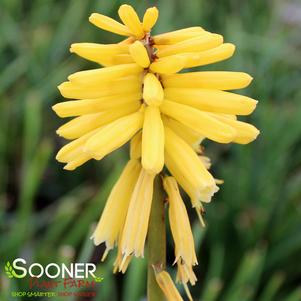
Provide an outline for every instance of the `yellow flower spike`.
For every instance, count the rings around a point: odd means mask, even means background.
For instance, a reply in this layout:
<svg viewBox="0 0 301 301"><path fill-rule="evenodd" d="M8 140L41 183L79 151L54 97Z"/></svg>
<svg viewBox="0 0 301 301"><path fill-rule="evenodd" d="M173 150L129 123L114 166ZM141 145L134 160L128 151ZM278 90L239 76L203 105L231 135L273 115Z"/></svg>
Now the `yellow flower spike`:
<svg viewBox="0 0 301 301"><path fill-rule="evenodd" d="M100 113L90 114L85 115L75 118L63 125L57 130L57 134L67 139L75 139L95 129L114 121L119 118L125 116L134 112L138 110L140 106L140 103L133 103L122 106L117 109L113 109L104 111Z"/></svg>
<svg viewBox="0 0 301 301"><path fill-rule="evenodd" d="M143 113L137 112L130 115L118 119L107 125L101 129L86 142L84 150L91 155L94 159L101 160L105 156L111 152L117 149L123 145L132 138L137 131L142 128L143 118Z"/></svg>
<svg viewBox="0 0 301 301"><path fill-rule="evenodd" d="M210 89L196 89L174 88L165 88L164 91L165 98L175 102L190 106L199 110L212 112L229 114L238 115L249 115L256 109L257 101L251 98L241 95L223 91Z"/></svg>
<svg viewBox="0 0 301 301"><path fill-rule="evenodd" d="M70 51L88 60L98 63L101 68L76 72L68 77L69 81L57 86L63 96L72 100L55 104L52 109L61 117L76 117L56 130L59 135L72 140L57 153L57 160L66 164L63 169L72 170L92 159L98 160L130 141L130 159L110 195L93 236L96 245L105 242L106 248L102 258L103 261L114 246L118 245L117 257L114 263L114 272L125 272L133 256L143 257L145 242L149 227L151 231L158 221L163 225L160 215L150 221L155 176L162 170L165 164L172 176L162 179L169 199L169 218L172 235L175 243L175 261L178 265L177 280L183 284L188 298L193 300L188 288L189 283L194 285L197 280L192 268L197 262L192 233L186 209L180 194L178 185L182 187L190 198L202 226L206 226L203 219L203 202L209 203L222 181L214 178L208 170L211 164L209 158L204 155L201 142L205 137L220 143L233 142L243 144L253 141L260 132L252 125L237 120L237 116L251 114L255 108L258 101L251 98L224 91L244 88L253 80L248 74L241 72L192 72L177 74L183 69L210 64L224 60L232 56L235 50L235 45L228 43L223 44L223 36L209 32L200 27L192 27L152 36L151 31L158 18L159 12L155 7L147 9L141 22L135 10L129 5L121 5L118 12L123 24L100 14L92 14L89 19L95 25L103 29L124 36L123 40L115 44L75 43L71 45ZM178 301L182 300L171 279L160 263L150 262L154 269L157 282L165 294L167 300ZM152 259L155 251L150 247Z"/></svg>
<svg viewBox="0 0 301 301"><path fill-rule="evenodd" d="M130 36L131 34L128 28L127 27L111 18L101 14L97 13L93 13L89 18L89 21L94 25L104 30L108 31L124 36Z"/></svg>
<svg viewBox="0 0 301 301"><path fill-rule="evenodd" d="M157 60L150 65L150 70L155 73L166 74L172 74L178 72L184 68L186 61L185 57L178 55L171 55L173 56L168 56Z"/></svg>
<svg viewBox="0 0 301 301"><path fill-rule="evenodd" d="M121 107L126 105L130 105L134 103L139 107L140 101L142 97L142 92L135 93L125 94L121 96L119 95L108 96L106 97L94 99L88 99L62 102L55 105L52 108L58 116L63 117L67 117L78 116L86 114L90 114L112 109L117 109L117 110Z"/></svg>
<svg viewBox="0 0 301 301"><path fill-rule="evenodd" d="M136 75L137 76L132 76L120 78L116 80L113 80L109 82L105 82L97 84L87 84L81 85L71 82L65 82L58 86L58 88L63 97L67 98L80 99L84 99L97 98L105 96L116 95L118 94L121 95L125 93L139 93L142 89L142 81L140 77Z"/></svg>
<svg viewBox="0 0 301 301"><path fill-rule="evenodd" d="M210 71L202 71L200 72L192 72L181 74L166 75L162 75L162 80L164 87L169 88L202 88L207 89L230 90L239 89L247 87L253 79L251 76L246 73L240 72L232 72Z"/></svg>
<svg viewBox="0 0 301 301"><path fill-rule="evenodd" d="M205 33L207 32L202 28L200 27L190 27L188 28L182 29L153 36L154 41L156 45L172 45L183 41L189 39L196 37Z"/></svg>
<svg viewBox="0 0 301 301"><path fill-rule="evenodd" d="M105 242L107 251L113 248L121 234L122 230L126 217L132 192L133 192L135 186L141 169L141 165L138 160L133 159L128 162L122 172L118 180L114 186L108 198L104 209L95 231L91 237L94 241L95 245L98 245Z"/></svg>
<svg viewBox="0 0 301 301"><path fill-rule="evenodd" d="M163 113L177 120L193 130L197 132L201 135L219 143L228 143L233 141L236 136L236 132L234 128L214 118L207 113L203 112L191 107L166 100L165 99L160 108Z"/></svg>
<svg viewBox="0 0 301 301"><path fill-rule="evenodd" d="M221 121L231 126L236 130L237 134L235 140L234 138L234 142L241 144L247 144L255 140L256 139L260 132L257 128L250 124L225 117L218 114L212 114L212 116Z"/></svg>
<svg viewBox="0 0 301 301"><path fill-rule="evenodd" d="M137 37L138 39L142 39L144 37L144 33L142 25L137 14L133 8L132 6L126 4L122 5L121 5L118 11L119 16L120 18L123 22L129 29L133 35Z"/></svg>
<svg viewBox="0 0 301 301"><path fill-rule="evenodd" d="M113 80L119 77L125 77L131 75L135 75L143 72L143 68L135 63L131 64L125 64L113 66L102 68L87 70L74 73L68 77L68 80L81 84L86 84L101 83L104 81L108 81Z"/></svg>
<svg viewBox="0 0 301 301"><path fill-rule="evenodd" d="M150 65L150 61L149 56L145 47L142 42L138 41L137 41L130 45L129 47L129 51L131 56L136 63L140 66L144 68L146 68Z"/></svg>
<svg viewBox="0 0 301 301"><path fill-rule="evenodd" d="M199 145L204 138L203 136L179 122L173 119L166 116L162 116L162 118L164 125L169 127L172 130L181 138L188 144L191 145L196 151L199 147Z"/></svg>
<svg viewBox="0 0 301 301"><path fill-rule="evenodd" d="M165 162L170 172L191 198L193 206L199 208L201 207L200 201L205 202L210 202L213 195L218 189L212 176L207 170L192 148L183 140L167 127L165 127Z"/></svg>
<svg viewBox="0 0 301 301"><path fill-rule="evenodd" d="M139 159L141 158L142 140L142 131L140 131L131 139L130 144L130 158L133 159Z"/></svg>
<svg viewBox="0 0 301 301"><path fill-rule="evenodd" d="M182 42L172 45L161 50L158 50L157 55L159 58L183 53L192 52L198 52L210 49L218 46L222 44L223 42L223 38L221 35L215 34L212 34L208 35L202 35L198 37L186 40Z"/></svg>
<svg viewBox="0 0 301 301"><path fill-rule="evenodd" d="M163 88L160 82L157 77L153 74L151 73L147 73L149 74L146 74L143 80L144 85L143 90L143 100L149 105L154 105L158 106L162 103L164 96Z"/></svg>
<svg viewBox="0 0 301 301"><path fill-rule="evenodd" d="M183 300L176 288L169 274L165 271L159 271L161 272L155 273L156 280L159 286L163 292L167 300L168 301L183 301Z"/></svg>
<svg viewBox="0 0 301 301"><path fill-rule="evenodd" d="M152 28L156 23L159 15L159 12L157 8L155 7L150 7L152 8L148 8L145 13L143 19L143 24L142 22L143 30L146 32L150 32Z"/></svg>
<svg viewBox="0 0 301 301"><path fill-rule="evenodd" d="M178 186L175 178L171 177L165 177L163 181L164 190L165 190L168 196L169 206L169 218L170 226L175 246L175 262L181 261L183 260L188 266L192 266L197 264L197 260L194 245L194 241L189 220L185 206L180 194Z"/></svg>
<svg viewBox="0 0 301 301"><path fill-rule="evenodd" d="M144 169L151 173L157 174L163 169L164 163L164 127L162 122L159 108L155 106L149 106L145 108L145 113L142 134L142 165Z"/></svg>
<svg viewBox="0 0 301 301"><path fill-rule="evenodd" d="M193 67L206 65L214 63L225 60L231 57L233 54L235 50L235 45L234 45L230 43L225 43L219 46L205 51L197 52L191 52L180 54L183 55L186 59L185 69L186 68L191 68Z"/></svg>
<svg viewBox="0 0 301 301"><path fill-rule="evenodd" d="M108 45L92 43L75 43L71 45L70 50L71 53L74 53L82 57L91 61L97 62L101 62L104 56L111 56L119 54L124 54L128 53L129 46L124 44L108 44Z"/></svg>
<svg viewBox="0 0 301 301"><path fill-rule="evenodd" d="M150 213L153 194L153 188L154 174L149 174L146 170L142 169L140 173L139 177L132 195L122 235L121 247L124 260L130 255L133 254L137 257L144 257L144 246L147 233L148 224Z"/></svg>

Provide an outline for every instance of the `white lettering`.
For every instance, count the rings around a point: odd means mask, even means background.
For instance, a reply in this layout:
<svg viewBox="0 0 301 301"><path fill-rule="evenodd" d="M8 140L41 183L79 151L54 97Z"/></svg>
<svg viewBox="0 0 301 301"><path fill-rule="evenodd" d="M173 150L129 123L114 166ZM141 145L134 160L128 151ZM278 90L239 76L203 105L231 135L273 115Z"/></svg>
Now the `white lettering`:
<svg viewBox="0 0 301 301"><path fill-rule="evenodd" d="M28 271L30 276L33 277L39 278L43 275L44 271L43 266L41 264L37 263L33 263L32 266L31 264ZM40 269L40 273L36 275L35 274L34 275L32 271L34 267L38 267Z"/></svg>
<svg viewBox="0 0 301 301"><path fill-rule="evenodd" d="M86 266L86 272L85 277L87 278L89 277L89 273L94 279L96 277L94 273L96 270L96 265L92 263L87 263Z"/></svg>
<svg viewBox="0 0 301 301"><path fill-rule="evenodd" d="M74 272L74 265L72 264L70 264L69 270L68 267L64 264L62 264L62 278L67 278L66 275L67 273L69 277L72 278L73 278Z"/></svg>
<svg viewBox="0 0 301 301"><path fill-rule="evenodd" d="M84 263L76 263L75 266L75 273L74 278L83 279L84 277L84 273L85 271L83 267L84 267Z"/></svg>
<svg viewBox="0 0 301 301"><path fill-rule="evenodd" d="M21 258L18 258L14 260L12 265L15 271L23 271L23 273L21 274L17 274L18 276L18 278L22 278L26 276L27 272L27 270L23 267L18 266L17 263L21 263L26 264L26 260L25 260Z"/></svg>
<svg viewBox="0 0 301 301"><path fill-rule="evenodd" d="M56 278L58 277L60 273L60 269L59 265L58 265L54 263L50 263L52 264L48 264L45 269L45 274L46 272L47 277L52 278ZM57 271L56 274L52 275L49 273L49 269L52 267L55 267L56 271Z"/></svg>

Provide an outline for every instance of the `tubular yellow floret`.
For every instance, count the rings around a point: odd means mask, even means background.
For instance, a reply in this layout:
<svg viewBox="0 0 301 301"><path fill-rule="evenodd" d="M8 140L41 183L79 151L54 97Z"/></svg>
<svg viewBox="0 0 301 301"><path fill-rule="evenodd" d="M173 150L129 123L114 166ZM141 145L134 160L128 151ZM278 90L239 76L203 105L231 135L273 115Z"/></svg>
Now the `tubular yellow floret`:
<svg viewBox="0 0 301 301"><path fill-rule="evenodd" d="M56 158L59 162L66 163L67 163L64 167L65 170L73 170L85 163L91 159L90 155L84 152L84 145L87 140L94 134L98 131L96 130L93 131L69 143L60 149L60 150L57 154Z"/></svg>
<svg viewBox="0 0 301 301"><path fill-rule="evenodd" d="M90 132L76 139L62 147L59 151L56 156L56 160L63 163L67 163L71 161L73 161L80 155L84 153L83 149L85 144L88 139L98 131L98 129L95 130Z"/></svg>
<svg viewBox="0 0 301 301"><path fill-rule="evenodd" d="M52 108L58 116L63 117L67 117L78 116L86 114L90 114L100 112L111 109L117 109L128 104L136 103L139 107L140 101L142 98L142 92L134 93L120 95L114 95L96 99L89 99L70 101L62 102L55 105Z"/></svg>
<svg viewBox="0 0 301 301"><path fill-rule="evenodd" d="M104 111L105 112L84 115L73 119L62 126L57 130L57 134L67 139L75 139L95 129L105 125L121 117L132 113L138 110L141 104L133 103L132 104L128 104L117 109L113 109Z"/></svg>
<svg viewBox="0 0 301 301"><path fill-rule="evenodd" d="M133 64L126 64L101 68L82 71L77 72L69 76L68 79L72 82L82 84L86 84L101 83L107 81L113 80L119 77L125 77L131 75L135 75L141 73L143 70L143 68L135 63Z"/></svg>
<svg viewBox="0 0 301 301"><path fill-rule="evenodd" d="M200 72L192 72L181 74L166 75L162 75L162 80L164 87L171 88L202 88L207 89L230 90L239 89L244 88L249 85L252 80L252 77L246 73L240 72L214 71L202 71Z"/></svg>
<svg viewBox="0 0 301 301"><path fill-rule="evenodd" d="M160 108L163 113L177 120L198 133L203 136L220 143L227 143L231 142L235 139L236 135L236 131L230 126L224 123L219 121L211 116L207 113L198 110L188 106L169 101L165 99Z"/></svg>
<svg viewBox="0 0 301 301"><path fill-rule="evenodd" d="M124 44L111 44L103 45L105 44L87 43L73 43L70 48L70 52L74 53L86 59L102 64L103 57L106 56L111 56L119 54L124 54L128 53L128 50L129 46Z"/></svg>
<svg viewBox="0 0 301 301"><path fill-rule="evenodd" d="M112 56L109 62L108 61L108 66L113 65L125 64L129 64L134 63L134 61L130 54L118 54L113 56Z"/></svg>
<svg viewBox="0 0 301 301"><path fill-rule="evenodd" d="M195 150L199 148L199 145L204 138L204 137L190 128L189 128L183 124L177 121L176 120L166 116L162 116L162 118L164 125L169 127L172 130L188 144L194 148Z"/></svg>
<svg viewBox="0 0 301 301"><path fill-rule="evenodd" d="M206 33L206 32L203 28L199 27L191 27L183 29L182 29L153 36L154 41L156 45L172 45L183 41L189 39L193 38L202 34Z"/></svg>
<svg viewBox="0 0 301 301"><path fill-rule="evenodd" d="M135 41L131 46L130 44L129 51L131 56L136 63L140 66L144 68L146 68L149 66L150 62L149 56L145 47L140 41Z"/></svg>
<svg viewBox="0 0 301 301"><path fill-rule="evenodd" d="M161 271L159 272L155 272L156 280L159 286L163 292L167 300L168 301L183 301L183 300L176 288L169 274L165 271Z"/></svg>
<svg viewBox="0 0 301 301"><path fill-rule="evenodd" d="M150 214L153 192L153 185L154 175L149 173L142 168L139 177L134 190L132 194L124 227L122 235L121 247L124 258L126 258L133 253L136 257L144 257L144 246L147 233L148 223Z"/></svg>
<svg viewBox="0 0 301 301"><path fill-rule="evenodd" d="M137 112L130 115L120 118L102 128L96 134L89 138L85 145L84 150L91 155L94 159L101 160L105 156L111 152L117 149L123 145L130 140L139 129L141 129L143 120L143 113Z"/></svg>
<svg viewBox="0 0 301 301"><path fill-rule="evenodd" d="M195 207L200 208L200 201L206 202L210 202L213 195L218 189L212 176L207 170L192 148L183 140L175 134L172 130L165 126L165 162L169 170L190 197L194 208Z"/></svg>
<svg viewBox="0 0 301 301"><path fill-rule="evenodd" d="M107 54L109 55L102 56L97 59L97 63L105 67L107 67L120 64L130 64L135 62L129 54Z"/></svg>
<svg viewBox="0 0 301 301"><path fill-rule="evenodd" d="M238 115L248 115L252 113L256 107L257 101L251 98L241 95L223 91L210 89L196 89L174 88L164 88L164 94L167 99L186 105L193 107L199 110L212 112L229 114Z"/></svg>
<svg viewBox="0 0 301 301"><path fill-rule="evenodd" d="M154 105L158 106L162 103L164 96L164 94L162 86L160 82L157 77L153 74L152 73L148 73L144 78L143 96L143 100L149 105Z"/></svg>
<svg viewBox="0 0 301 301"><path fill-rule="evenodd" d="M72 160L66 164L63 168L64 170L68 170L70 171L74 170L78 167L82 165L91 159L93 159L88 154L82 153L81 153L73 160Z"/></svg>
<svg viewBox="0 0 301 301"><path fill-rule="evenodd" d="M137 14L133 8L132 6L125 4L121 5L118 11L118 13L120 17L123 22L129 29L131 33L139 39L141 39L144 37L144 33L142 25Z"/></svg>
<svg viewBox="0 0 301 301"><path fill-rule="evenodd" d="M105 241L106 244L106 249L108 250L112 249L117 242L122 230L128 210L130 199L137 181L141 168L141 166L138 160L130 160L127 164L123 170L121 175L116 183L113 188L106 202L106 204L98 224L91 238L93 238L95 245L98 245Z"/></svg>
<svg viewBox="0 0 301 301"><path fill-rule="evenodd" d="M218 46L222 44L223 42L223 38L221 35L215 34L211 34L209 35L202 35L198 37L186 40L182 42L172 45L169 46L161 50L159 49L157 53L157 56L161 58L162 57L178 54L190 52L197 52L207 50Z"/></svg>
<svg viewBox="0 0 301 301"><path fill-rule="evenodd" d="M157 8L155 7L150 7L152 8L148 8L145 13L143 19L143 24L142 22L143 30L146 32L150 32L150 31L157 21L159 14L159 12Z"/></svg>
<svg viewBox="0 0 301 301"><path fill-rule="evenodd" d="M179 55L171 55L173 56L168 56L157 60L150 65L150 70L155 73L166 74L172 74L178 72L184 68L186 62L185 58Z"/></svg>
<svg viewBox="0 0 301 301"><path fill-rule="evenodd" d="M130 158L133 159L137 159L141 158L142 146L142 131L140 131L131 139L130 144Z"/></svg>
<svg viewBox="0 0 301 301"><path fill-rule="evenodd" d="M165 148L165 164L170 173L174 176L179 184L187 194L190 198L192 206L195 208L200 209L201 207L201 200L200 202L201 197L200 190L199 190L197 185L190 179L185 177L182 173L182 171L181 167L178 163L178 158L173 158Z"/></svg>
<svg viewBox="0 0 301 301"><path fill-rule="evenodd" d="M189 281L191 285L195 285L197 279L193 271L192 266L187 265L186 263L182 261L178 261L177 264L177 282L180 282L185 285L185 283L186 285ZM192 300L190 295L188 292L188 297ZM187 294L187 290L185 288L186 292Z"/></svg>
<svg viewBox="0 0 301 301"><path fill-rule="evenodd" d="M151 173L157 174L163 169L164 163L164 128L163 123L161 119L160 112L159 108L155 106L148 106L145 110L144 120L142 134L142 165L144 169Z"/></svg>
<svg viewBox="0 0 301 301"><path fill-rule="evenodd" d="M186 294L189 300L189 301L193 301L193 299L189 290L188 285L188 283L189 281L191 285L195 285L197 279L193 271L192 266L188 266L185 262L181 262L179 261L177 265L177 272L176 281L181 283L184 287Z"/></svg>
<svg viewBox="0 0 301 301"><path fill-rule="evenodd" d="M186 61L185 68L189 68L199 66L201 66L218 62L230 58L233 54L235 50L235 45L228 43L226 43L219 46L205 51L197 52L189 52L181 54L182 55L186 58Z"/></svg>
<svg viewBox="0 0 301 301"><path fill-rule="evenodd" d="M118 250L116 259L113 265L114 266L113 271L113 273L121 272L124 274L126 271L131 260L133 256L131 255L130 255L125 258L123 257L121 247L120 248L121 240L121 235L118 244Z"/></svg>
<svg viewBox="0 0 301 301"><path fill-rule="evenodd" d="M221 114L212 114L212 116L221 121L233 127L236 131L236 136L233 142L241 144L247 144L255 140L259 134L260 133L258 129L252 125L244 122L239 121L229 118L222 116L219 115Z"/></svg>
<svg viewBox="0 0 301 301"><path fill-rule="evenodd" d="M178 186L175 178L171 177L165 177L163 181L164 189L168 195L169 207L169 219L172 235L174 240L175 248L175 262L181 261L183 260L188 266L192 266L197 264L197 260L194 247L194 241L191 229L189 220L185 206L180 194Z"/></svg>
<svg viewBox="0 0 301 301"><path fill-rule="evenodd" d="M99 83L95 84L79 84L72 82L64 82L58 86L59 92L66 98L81 99L89 99L112 95L117 95L117 94L121 95L124 93L137 92L141 91L142 87L142 83L141 76L135 75L132 76L124 77L112 80L108 82Z"/></svg>
<svg viewBox="0 0 301 301"><path fill-rule="evenodd" d="M127 36L132 35L127 27L111 18L101 14L97 13L93 13L89 18L89 21L94 25L104 30L112 32L123 36Z"/></svg>

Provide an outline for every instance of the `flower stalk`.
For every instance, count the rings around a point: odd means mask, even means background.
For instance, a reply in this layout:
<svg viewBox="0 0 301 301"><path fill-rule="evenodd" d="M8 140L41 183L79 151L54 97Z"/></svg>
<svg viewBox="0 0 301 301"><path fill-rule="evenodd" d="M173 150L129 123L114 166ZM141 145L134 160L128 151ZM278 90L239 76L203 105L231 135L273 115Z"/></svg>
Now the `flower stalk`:
<svg viewBox="0 0 301 301"><path fill-rule="evenodd" d="M154 191L151 211L149 224L148 235L148 270L147 291L148 301L161 301L165 300L164 294L157 283L154 270L161 270L165 269L166 261L166 240L165 221L164 194L161 179L159 174L155 179L154 184Z"/></svg>

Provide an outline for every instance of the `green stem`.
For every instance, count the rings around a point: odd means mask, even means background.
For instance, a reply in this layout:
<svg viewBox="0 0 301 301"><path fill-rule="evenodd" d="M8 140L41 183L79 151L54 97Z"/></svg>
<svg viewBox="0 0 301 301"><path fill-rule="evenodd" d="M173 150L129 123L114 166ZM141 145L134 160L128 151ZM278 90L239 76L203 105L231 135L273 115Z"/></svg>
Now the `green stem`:
<svg viewBox="0 0 301 301"><path fill-rule="evenodd" d="M154 185L154 191L152 203L152 207L150 217L148 233L148 274L147 289L148 301L160 301L165 300L163 293L157 283L155 278L154 267L158 269L165 269L166 261L166 240L165 219L164 200L164 196L160 174L155 178Z"/></svg>

